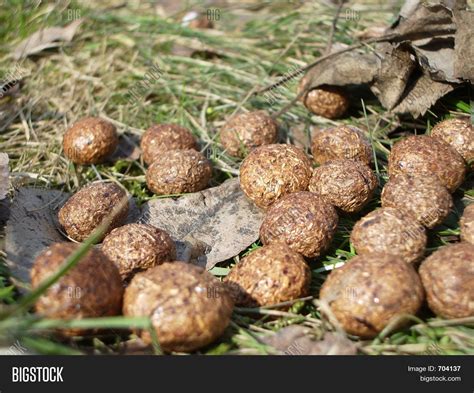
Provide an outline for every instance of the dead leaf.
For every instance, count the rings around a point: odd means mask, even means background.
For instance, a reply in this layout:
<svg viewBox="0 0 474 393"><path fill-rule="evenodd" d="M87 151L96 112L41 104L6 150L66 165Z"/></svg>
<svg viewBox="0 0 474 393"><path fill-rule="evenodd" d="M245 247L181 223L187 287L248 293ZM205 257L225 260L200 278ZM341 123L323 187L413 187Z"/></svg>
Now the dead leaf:
<svg viewBox="0 0 474 393"><path fill-rule="evenodd" d="M393 108L393 113L411 113L416 118L421 115L424 115L429 108L439 99L454 89L452 85L446 83L438 82L431 80L429 76L425 75L422 75L416 79L407 91L406 95L402 99L402 100L397 106Z"/></svg>
<svg viewBox="0 0 474 393"><path fill-rule="evenodd" d="M33 54L36 54L46 49L56 47L60 45L59 41L69 42L72 41L77 29L83 21L81 18L64 27L53 27L40 30L34 33L29 37L22 41L14 50L13 57L18 60Z"/></svg>
<svg viewBox="0 0 474 393"><path fill-rule="evenodd" d="M138 146L139 144L139 138L133 135L120 135L119 142L117 148L113 155L109 157L108 161L114 162L120 159L125 160L129 160L134 161L140 159L141 152Z"/></svg>
<svg viewBox="0 0 474 393"><path fill-rule="evenodd" d="M238 179L230 179L219 186L196 193L184 195L176 199L170 198L153 199L145 204L142 209L142 217L140 221L149 223L167 231L178 244L178 260L190 260L209 269L218 263L233 257L237 255L258 239L263 213L245 197L240 188Z"/></svg>
<svg viewBox="0 0 474 393"><path fill-rule="evenodd" d="M153 348L150 344L146 344L141 338L135 338L126 341L120 342L118 347L117 354L122 355L153 355L154 353Z"/></svg>
<svg viewBox="0 0 474 393"><path fill-rule="evenodd" d="M179 260L196 262L210 269L217 263L237 255L258 239L263 213L250 202L246 198L240 189L238 179L231 179L219 186L197 193L184 195L176 199L168 198L154 199L145 204L140 212L132 198L127 222L146 222L168 231L176 242ZM62 191L32 188L20 188L15 195L10 210L10 216L6 226L6 239L5 250L7 254L7 262L15 282L22 291L28 288L30 270L36 256L45 248L55 242L68 240L61 232L57 217L58 210L70 195Z"/></svg>
<svg viewBox="0 0 474 393"><path fill-rule="evenodd" d="M385 108L391 109L399 102L400 98L404 92L409 78L416 66L414 58L411 54L407 45L403 44L397 46L387 43L382 43L377 48L378 54L382 57L381 66L375 78L371 89Z"/></svg>
<svg viewBox="0 0 474 393"><path fill-rule="evenodd" d="M289 134L292 144L303 149L304 151L309 152L311 145L311 136L309 130L307 130L305 124L298 124L290 127Z"/></svg>
<svg viewBox="0 0 474 393"><path fill-rule="evenodd" d="M8 192L9 182L9 159L8 154L4 153L0 153L0 200L4 199L6 196Z"/></svg>
<svg viewBox="0 0 474 393"><path fill-rule="evenodd" d="M438 81L445 82L462 83L463 81L455 76L454 69L454 60L455 56L454 45L454 37L450 36L446 37L438 37L435 39L430 39L429 42L420 44L416 41L412 43L412 47L416 53L419 64L424 71L430 75L431 79Z"/></svg>
<svg viewBox="0 0 474 393"><path fill-rule="evenodd" d="M5 232L6 232L5 250L7 254L7 264L10 269L14 283L23 291L27 290L30 280L30 270L37 255L45 248L56 242L67 241L66 237L61 233L57 217L58 210L65 202L69 198L69 194L61 191L35 188L20 188L14 196ZM133 222L137 220L139 215L135 202L131 200L129 215L127 222Z"/></svg>
<svg viewBox="0 0 474 393"><path fill-rule="evenodd" d="M376 74L380 65L379 59L372 53L368 54L356 51L344 53L329 61L324 61L309 71L304 78L310 81L309 87L314 88L323 85L331 85L342 86L352 84L356 85L368 83L372 81Z"/></svg>
<svg viewBox="0 0 474 393"><path fill-rule="evenodd" d="M310 328L298 325L291 325L281 329L275 333L266 336L261 340L266 344L272 346L285 355L355 355L357 352L357 346L346 337L338 333L326 332L322 338L320 338L313 334Z"/></svg>
<svg viewBox="0 0 474 393"><path fill-rule="evenodd" d="M473 30L474 22L474 12L470 11L458 11L454 13L454 18L457 28L455 36L454 74L456 77L465 79L474 82L474 28Z"/></svg>
<svg viewBox="0 0 474 393"><path fill-rule="evenodd" d="M474 79L474 67L471 62L474 55L474 32L472 28L474 21L473 12L463 10L466 4L464 0L456 1L446 0L437 4L429 4L416 0L407 0L404 5L397 20L385 33L385 41L376 44L374 52L364 53L359 49L339 54L316 65L303 77L300 86L315 88L324 84L349 87L356 85L364 85L370 88L385 108L396 114L410 114L415 117L422 115L439 99L459 85Z"/></svg>
<svg viewBox="0 0 474 393"><path fill-rule="evenodd" d="M452 18L452 11L448 8L440 4L431 5L419 4L415 10L407 19L402 19L396 27L388 31L391 33L397 33L405 39L414 40L449 34L454 34L456 30L456 26Z"/></svg>
<svg viewBox="0 0 474 393"><path fill-rule="evenodd" d="M6 239L5 250L7 254L7 262L14 282L19 288L25 290L30 280L30 270L34 260L41 251L52 243L65 240L57 229L52 213L56 204L61 201L65 194L61 191L23 188L18 191L15 196L10 211L10 216L6 228Z"/></svg>

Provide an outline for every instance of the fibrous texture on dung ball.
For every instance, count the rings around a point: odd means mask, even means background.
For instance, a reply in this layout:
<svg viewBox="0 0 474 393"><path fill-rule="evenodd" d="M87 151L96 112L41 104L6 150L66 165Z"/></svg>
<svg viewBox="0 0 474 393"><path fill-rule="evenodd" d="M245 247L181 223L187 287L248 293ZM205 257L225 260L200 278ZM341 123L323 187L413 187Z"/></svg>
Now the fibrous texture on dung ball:
<svg viewBox="0 0 474 393"><path fill-rule="evenodd" d="M357 160L369 165L373 160L373 151L370 143L361 130L351 126L342 125L340 126L315 131L312 138L312 152L314 161L320 165L332 160L343 159L350 159Z"/></svg>
<svg viewBox="0 0 474 393"><path fill-rule="evenodd" d="M407 314L416 314L423 302L424 294L420 279L413 267L394 255L377 253L357 256L348 261L345 265L332 271L321 288L320 295L320 300L328 304L332 313L345 331L350 334L366 338L374 337L379 333L395 318Z"/></svg>
<svg viewBox="0 0 474 393"><path fill-rule="evenodd" d="M307 257L315 257L320 255L323 251L327 249L336 231L338 220L338 216L335 208L319 196L307 191L302 191L289 194L283 197L271 206L267 211L260 229L260 238L263 244L283 243L287 245L293 250Z"/></svg>
<svg viewBox="0 0 474 393"><path fill-rule="evenodd" d="M176 259L176 248L173 241L167 232L148 224L139 224L133 223L115 229L108 235L105 238L102 245L102 252L110 258L115 264L119 270L121 276L124 281L129 281L133 275L139 272L168 261L172 261Z"/></svg>
<svg viewBox="0 0 474 393"><path fill-rule="evenodd" d="M436 176L419 176L401 173L395 176L391 177L382 190L381 201L383 207L391 207L406 211L414 216L418 222L427 227L432 228L442 223L449 214L453 204L452 197L449 192L440 182Z"/></svg>
<svg viewBox="0 0 474 393"><path fill-rule="evenodd" d="M427 135L413 135L405 138L395 144L392 148L389 158L389 165L388 169L390 177L403 173L411 174L415 176L424 176L435 175L446 188L451 192L460 186L464 179L466 170L465 163L461 155L458 153L446 143L433 138Z"/></svg>
<svg viewBox="0 0 474 393"><path fill-rule="evenodd" d="M309 186L309 191L321 196L333 205L347 213L353 213L362 209L370 200L378 184L377 179L371 169L365 164L359 161L347 160L335 160L322 165L314 169Z"/></svg>
<svg viewBox="0 0 474 393"><path fill-rule="evenodd" d="M121 187L114 183L98 182L94 182L82 188L76 193L63 205L58 214L59 222L69 237L79 242L83 241L92 234L94 230L108 219L112 219L104 234L104 236L113 229L123 224L128 214L128 199L126 193ZM113 217L114 209L119 206L123 206L120 210L115 212Z"/></svg>
<svg viewBox="0 0 474 393"><path fill-rule="evenodd" d="M332 119L340 118L346 112L349 107L349 101L346 95L341 88L332 86L327 86L325 87L320 87L310 90L302 100L307 109L313 113L320 116Z"/></svg>
<svg viewBox="0 0 474 393"><path fill-rule="evenodd" d="M272 305L306 296L308 294L311 276L309 268L301 255L293 251L284 244L272 244L257 249L237 263L226 277L224 281L237 305L252 307Z"/></svg>
<svg viewBox="0 0 474 393"><path fill-rule="evenodd" d="M165 152L153 161L146 174L146 181L149 189L154 193L160 195L187 193L197 192L203 190L207 185L212 175L212 167L210 163L201 153L194 150L174 150Z"/></svg>
<svg viewBox="0 0 474 393"><path fill-rule="evenodd" d="M310 177L312 172L311 163L309 159L302 150L294 146L285 144L273 144L259 147L252 151L245 159L242 163L240 169L240 184L243 191L249 199L253 201L258 207L266 209L279 198L289 193L307 190Z"/></svg>
<svg viewBox="0 0 474 393"><path fill-rule="evenodd" d="M38 299L35 306L37 313L52 319L79 319L118 315L121 309L123 292L122 283L117 268L102 252L96 249L91 249L85 256L81 258L77 265L64 275L43 294ZM31 271L31 281L33 289L37 288L48 278L57 272L72 253L76 251L79 245L72 243L55 243L42 252L36 259ZM77 335L87 332L80 329L70 329L61 332L67 335Z"/></svg>
<svg viewBox="0 0 474 393"><path fill-rule="evenodd" d="M209 344L222 335L229 322L233 308L233 302L223 284L209 273L200 267L182 262L175 261L170 263L165 263L135 275L125 292L123 312L127 316L141 316L150 317L162 348L166 351L190 352ZM150 334L144 330L141 334L144 341L150 344L151 340Z"/></svg>
<svg viewBox="0 0 474 393"><path fill-rule="evenodd" d="M447 143L459 153L469 165L471 169L474 167L474 128L470 120L466 118L461 119L450 119L442 121L435 125L431 131L431 137L442 140Z"/></svg>
<svg viewBox="0 0 474 393"><path fill-rule="evenodd" d="M396 255L408 263L416 262L424 255L427 239L425 228L419 223L415 219L412 215L403 211L389 207L383 207L371 212L357 222L354 227L351 234L351 241L358 254L377 253L384 253Z"/></svg>
<svg viewBox="0 0 474 393"><path fill-rule="evenodd" d="M102 162L108 157L114 153L118 144L118 138L115 126L111 123L101 118L89 117L80 120L71 126L64 135L63 140L63 149L66 156L72 161L80 165L96 164Z"/></svg>
<svg viewBox="0 0 474 393"><path fill-rule="evenodd" d="M259 111L244 113L232 117L223 127L220 132L220 140L227 153L232 156L239 157L243 157L255 148L263 145L274 144L277 140L277 123L264 111Z"/></svg>
<svg viewBox="0 0 474 393"><path fill-rule="evenodd" d="M195 138L188 129L176 124L156 124L146 130L142 137L140 145L142 152L144 162L149 165L158 157L165 152L172 150L178 150L197 149L197 144Z"/></svg>
<svg viewBox="0 0 474 393"><path fill-rule="evenodd" d="M464 210L463 214L460 221L460 230L461 240L465 241L469 243L474 244L474 204L472 204L467 206Z"/></svg>
<svg viewBox="0 0 474 393"><path fill-rule="evenodd" d="M462 242L461 243L445 246L439 249L424 261L420 267L419 271L427 296L428 305L435 314L441 317L450 319L455 318L471 317L474 316L474 245Z"/></svg>

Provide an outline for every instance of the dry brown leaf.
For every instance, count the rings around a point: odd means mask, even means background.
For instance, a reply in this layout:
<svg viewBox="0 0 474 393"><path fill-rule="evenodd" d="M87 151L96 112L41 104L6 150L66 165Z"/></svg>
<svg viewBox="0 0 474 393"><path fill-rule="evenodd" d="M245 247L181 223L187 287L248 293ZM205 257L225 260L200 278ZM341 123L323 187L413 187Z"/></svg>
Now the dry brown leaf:
<svg viewBox="0 0 474 393"><path fill-rule="evenodd" d="M382 56L381 66L374 80L371 90L377 97L383 106L388 109L392 109L399 101L404 91L410 76L415 68L415 61L408 48L407 45L402 44L398 46L394 46L388 43L382 43L377 48L380 56Z"/></svg>
<svg viewBox="0 0 474 393"><path fill-rule="evenodd" d="M401 19L399 23L395 28L388 30L389 33L397 33L405 39L414 40L433 37L434 35L449 34L454 34L456 30L456 26L452 18L452 11L448 8L440 4L431 5L419 4L415 10L407 19Z"/></svg>
<svg viewBox="0 0 474 393"><path fill-rule="evenodd" d="M60 45L59 41L63 41L68 42L72 41L77 29L83 21L81 18L64 27L53 27L40 30L34 33L29 37L22 41L14 50L13 57L17 60L40 52L46 49L56 47Z"/></svg>
<svg viewBox="0 0 474 393"><path fill-rule="evenodd" d="M303 78L303 82L309 81L308 87L315 88L323 84L340 86L367 85L385 108L396 114L408 113L415 117L422 115L439 99L463 83L474 79L474 67L471 62L474 55L474 32L472 28L474 21L474 12L462 10L466 6L466 1L444 1L439 4L428 4L415 0L407 0L404 5L396 22L386 30L386 41L375 45L375 52L365 54L358 50L339 54L316 65Z"/></svg>
<svg viewBox="0 0 474 393"><path fill-rule="evenodd" d="M20 188L14 196L7 225L5 230L6 234L5 249L7 256L7 264L10 269L13 281L22 290L27 289L30 281L30 270L36 256L45 248L53 243L68 240L60 231L57 216L58 209L69 197L68 193L55 190L32 188ZM135 222L139 215L135 203L130 199L130 210L127 222Z"/></svg>
<svg viewBox="0 0 474 393"><path fill-rule="evenodd" d="M371 82L375 76L380 65L379 58L372 53L368 54L355 51L341 54L332 60L324 61L310 70L303 78L310 81L309 87L315 88L324 84L342 86L352 84L357 85Z"/></svg>
<svg viewBox="0 0 474 393"><path fill-rule="evenodd" d="M356 345L346 337L338 333L326 332L322 339L311 335L311 329L300 325L291 325L281 329L275 333L265 336L262 340L264 343L274 347L284 355L354 355L358 352Z"/></svg>
<svg viewBox="0 0 474 393"><path fill-rule="evenodd" d="M289 131L289 135L291 139L292 144L303 149L304 151L309 152L311 147L311 139L310 130L307 130L305 124L296 124L298 125L291 126Z"/></svg>
<svg viewBox="0 0 474 393"><path fill-rule="evenodd" d="M413 42L412 47L416 53L418 61L423 70L430 75L431 79L436 81L447 82L460 83L463 81L456 77L454 71L454 60L455 56L454 45L454 37L450 36L446 37L439 37L435 39L431 39L426 43Z"/></svg>
<svg viewBox="0 0 474 393"><path fill-rule="evenodd" d="M452 85L445 83L433 81L426 75L421 75L410 87L400 103L392 109L394 113L411 113L416 118L421 115L424 115L429 108L439 99L454 89Z"/></svg>
<svg viewBox="0 0 474 393"><path fill-rule="evenodd" d="M474 12L470 11L454 11L454 18L457 28L455 39L454 76L468 80L474 83L474 27Z"/></svg>
<svg viewBox="0 0 474 393"><path fill-rule="evenodd" d="M127 222L147 222L168 231L176 242L179 260L196 262L210 269L217 263L237 255L258 239L258 234L263 215L261 211L248 201L240 189L238 179L231 179L217 187L211 188L198 193L184 195L176 199L168 198L154 199L145 204L140 212L134 201L130 200L130 210ZM28 287L30 269L35 258L42 250L55 242L68 240L61 232L57 217L58 210L70 195L61 191L31 188L20 188L14 197L6 227L6 244L7 262L15 282L23 290Z"/></svg>
<svg viewBox="0 0 474 393"><path fill-rule="evenodd" d="M138 146L139 144L139 139L131 135L121 135L119 139L119 143L116 150L113 155L109 157L108 161L113 162L120 159L125 160L132 160L132 161L140 159L141 152Z"/></svg>
<svg viewBox="0 0 474 393"><path fill-rule="evenodd" d="M238 179L230 179L219 186L196 193L184 195L176 199L170 198L153 199L142 206L142 217L140 221L152 224L167 231L177 243L178 253L178 259L186 261L190 260L209 269L218 263L233 257L237 255L258 239L263 213L249 201L241 191Z"/></svg>
<svg viewBox="0 0 474 393"><path fill-rule="evenodd" d="M6 239L5 250L7 254L7 264L9 267L14 281L21 289L25 289L30 280L30 270L33 262L37 255L46 247L55 242L61 241L65 240L57 229L53 216L53 212L57 204L61 201L65 194L60 191L52 190L33 189L23 188L18 191L15 196L10 211L10 216L6 228Z"/></svg>

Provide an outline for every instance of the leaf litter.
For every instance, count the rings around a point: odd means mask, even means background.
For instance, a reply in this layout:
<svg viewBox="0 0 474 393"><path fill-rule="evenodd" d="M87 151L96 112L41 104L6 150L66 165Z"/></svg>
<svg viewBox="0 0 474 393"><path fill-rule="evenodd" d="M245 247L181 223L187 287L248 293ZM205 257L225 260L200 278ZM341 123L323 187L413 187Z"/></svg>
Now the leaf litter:
<svg viewBox="0 0 474 393"><path fill-rule="evenodd" d="M474 22L474 12L465 10L465 1L451 2L444 4L428 4L407 0L396 22L385 30L384 35L377 35L372 50L368 52L362 50L363 45L357 45L351 50L338 54L333 50L333 56L318 63L306 73L303 82L308 90L325 85L347 86L364 85L371 90L385 108L396 114L408 113L415 117L422 115L439 99L456 88L474 81L474 67L471 62L474 55L474 33L471 26Z"/></svg>
<svg viewBox="0 0 474 393"><path fill-rule="evenodd" d="M159 198L148 201L139 210L133 202L127 222L136 222L149 223L167 231L176 243L178 251L178 259L198 264L210 269L218 263L229 259L237 255L257 240L263 213L246 198L240 189L238 179L231 179L218 186L196 193L186 194L178 198ZM30 269L36 257L41 251L55 242L68 241L61 231L57 218L58 209L68 200L69 194L58 190L31 188L20 188L15 194L10 210L10 216L6 226L6 244L7 262L15 283L23 290L28 289Z"/></svg>
<svg viewBox="0 0 474 393"><path fill-rule="evenodd" d="M299 325L291 325L281 329L275 333L269 334L261 339L264 343L273 347L279 351L283 355L355 355L357 352L357 345L341 333L335 332L325 332L322 337L312 334L311 329L307 327Z"/></svg>

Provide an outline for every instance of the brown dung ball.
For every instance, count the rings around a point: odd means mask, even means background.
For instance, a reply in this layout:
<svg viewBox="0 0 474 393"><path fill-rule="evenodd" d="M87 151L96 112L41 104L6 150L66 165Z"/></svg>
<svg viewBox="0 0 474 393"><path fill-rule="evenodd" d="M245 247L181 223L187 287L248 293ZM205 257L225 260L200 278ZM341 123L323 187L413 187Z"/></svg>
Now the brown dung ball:
<svg viewBox="0 0 474 393"><path fill-rule="evenodd" d="M69 237L77 241L82 242L92 234L94 230L102 224L104 220L109 219L114 210L118 206L123 205L122 209L115 214L104 234L104 236L113 229L123 224L127 217L129 204L126 193L121 187L114 183L98 182L94 182L82 188L72 196L68 200L59 211L58 216L59 222Z"/></svg>
<svg viewBox="0 0 474 393"><path fill-rule="evenodd" d="M264 145L272 144L276 143L278 134L277 135L278 128L277 123L264 111L261 110L240 114L233 117L224 125L220 132L220 141L228 154L235 157L244 157L252 150L257 147Z"/></svg>
<svg viewBox="0 0 474 393"><path fill-rule="evenodd" d="M435 176L418 176L402 173L395 176L391 177L382 190L381 201L383 207L391 207L406 211L415 217L417 221L428 228L432 228L442 223L449 214L453 204L452 196L449 192L440 182Z"/></svg>
<svg viewBox="0 0 474 393"><path fill-rule="evenodd" d="M146 174L146 181L149 189L155 194L160 195L176 194L197 192L205 189L212 175L212 167L210 163L200 152L193 150L174 150L165 152L153 161Z"/></svg>
<svg viewBox="0 0 474 393"><path fill-rule="evenodd" d="M178 150L197 149L197 144L195 138L188 129L176 124L156 124L146 130L141 139L140 145L142 152L144 162L148 165L151 165L154 160L165 152L172 150Z"/></svg>
<svg viewBox="0 0 474 393"><path fill-rule="evenodd" d="M263 244L283 243L293 250L307 257L314 257L318 256L327 249L331 242L337 228L338 220L338 216L335 208L320 197L308 191L302 191L289 194L280 199L270 207L267 211L260 229L260 238Z"/></svg>
<svg viewBox="0 0 474 393"><path fill-rule="evenodd" d="M435 125L431 131L431 136L436 139L439 139L447 143L459 153L473 170L474 166L474 128L471 122L468 118L459 118L457 119L450 119L442 121Z"/></svg>
<svg viewBox="0 0 474 393"><path fill-rule="evenodd" d="M233 308L233 302L224 285L209 273L200 267L182 262L175 261L170 263L165 263L135 275L130 284L125 291L123 311L124 315L133 317L144 316L151 317L153 326L156 331L161 347L166 351L190 352L205 346L209 344L221 336L229 323ZM150 343L151 339L149 332L143 331L141 335L145 342Z"/></svg>
<svg viewBox="0 0 474 393"><path fill-rule="evenodd" d="M312 138L312 152L314 161L320 165L332 160L343 159L351 159L361 161L369 166L373 160L373 151L370 142L366 137L362 131L352 126L341 125L339 126L320 130L316 130Z"/></svg>
<svg viewBox="0 0 474 393"><path fill-rule="evenodd" d="M64 135L63 140L63 149L66 156L72 161L77 164L85 165L101 163L107 158L114 153L118 144L118 138L115 126L111 123L101 118L89 117L80 120L71 126Z"/></svg>
<svg viewBox="0 0 474 393"><path fill-rule="evenodd" d="M292 145L282 144L273 144L259 147L253 150L245 159L242 163L240 169L240 184L243 191L249 199L253 201L260 208L266 209L278 199L287 194L294 192L307 190L310 177L312 172L311 163L309 159L302 150Z"/></svg>
<svg viewBox="0 0 474 393"><path fill-rule="evenodd" d="M474 204L472 204L467 206L464 210L463 214L460 221L460 230L461 240L469 243L474 244Z"/></svg>
<svg viewBox="0 0 474 393"><path fill-rule="evenodd" d="M120 314L122 302L123 288L119 273L115 265L100 251L92 248L74 267L47 290L37 301L35 306L36 312L48 318L68 320L109 316ZM32 290L38 288L43 281L58 271L66 260L80 246L76 244L63 242L65 243L55 243L42 252L36 259L31 271ZM61 332L65 335L78 335L88 333L82 329L69 329Z"/></svg>
<svg viewBox="0 0 474 393"><path fill-rule="evenodd" d="M310 90L303 99L304 104L308 110L315 114L327 118L332 119L341 118L349 107L349 100L344 92L341 88L333 86L326 86L324 87L320 87Z"/></svg>
<svg viewBox="0 0 474 393"><path fill-rule="evenodd" d="M172 261L176 259L176 249L175 244L167 232L148 224L139 224L133 223L115 229L108 235L105 238L102 245L102 251L117 267L123 280L127 282L137 273L168 261Z"/></svg>
<svg viewBox="0 0 474 393"><path fill-rule="evenodd" d="M237 305L252 307L273 305L303 297L308 294L311 277L310 270L302 256L283 244L276 243L259 248L244 258L234 266L224 280Z"/></svg>
<svg viewBox="0 0 474 393"><path fill-rule="evenodd" d="M371 212L357 222L354 227L351 234L351 241L358 254L362 255L370 253L384 253L396 255L408 263L412 263L420 260L424 254L427 241L426 229L419 223L415 219L412 215L403 211L389 207L383 207Z"/></svg>
<svg viewBox="0 0 474 393"><path fill-rule="evenodd" d="M449 319L469 317L474 317L474 245L467 243L459 243L442 247L435 252L422 263L419 270L420 276L427 295L427 299L429 307L437 316Z"/></svg>
<svg viewBox="0 0 474 393"><path fill-rule="evenodd" d="M388 170L390 177L394 176L400 173L407 173L416 176L424 176L435 175L440 181L450 192L454 192L461 184L464 180L466 169L465 163L462 157L446 143L433 138L427 135L414 135L407 137L396 143L392 148L389 158Z"/></svg>
<svg viewBox="0 0 474 393"><path fill-rule="evenodd" d="M334 206L347 213L352 213L360 211L370 200L377 186L378 182L376 177L369 166L359 161L349 160L336 160L324 164L314 169L309 185L309 191L321 196Z"/></svg>
<svg viewBox="0 0 474 393"><path fill-rule="evenodd" d="M321 288L320 299L328 304L333 314L346 332L364 338L372 338L382 331L394 318L407 314L416 314L423 302L424 294L420 279L412 265L408 264L398 257L388 254L367 254L354 257L343 266L332 271Z"/></svg>

